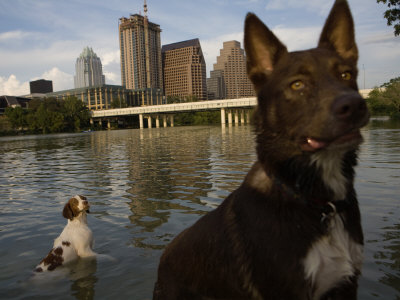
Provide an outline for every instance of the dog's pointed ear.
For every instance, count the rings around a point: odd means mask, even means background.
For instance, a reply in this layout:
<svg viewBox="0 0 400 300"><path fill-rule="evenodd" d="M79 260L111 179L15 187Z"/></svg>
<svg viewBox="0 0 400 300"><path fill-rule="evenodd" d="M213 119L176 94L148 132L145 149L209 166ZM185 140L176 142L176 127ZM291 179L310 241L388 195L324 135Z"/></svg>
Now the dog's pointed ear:
<svg viewBox="0 0 400 300"><path fill-rule="evenodd" d="M342 58L351 60L356 62L358 58L358 51L355 40L354 23L349 6L346 0L336 0L326 21L319 40L318 48L323 48L332 50L339 54Z"/></svg>
<svg viewBox="0 0 400 300"><path fill-rule="evenodd" d="M279 40L265 25L254 13L248 13L245 20L244 39L244 45L246 53L247 65L247 72L250 79L253 83L257 92L268 76L273 70L276 63L281 56L287 53L286 47Z"/></svg>

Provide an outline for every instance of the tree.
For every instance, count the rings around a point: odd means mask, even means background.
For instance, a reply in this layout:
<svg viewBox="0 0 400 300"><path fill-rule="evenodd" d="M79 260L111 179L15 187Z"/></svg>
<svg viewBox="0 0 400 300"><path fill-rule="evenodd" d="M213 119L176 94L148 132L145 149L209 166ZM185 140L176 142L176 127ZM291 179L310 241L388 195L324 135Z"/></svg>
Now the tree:
<svg viewBox="0 0 400 300"><path fill-rule="evenodd" d="M370 92L367 99L367 103L370 110L372 114L388 114L394 119L400 119L400 77L392 79L388 82L383 84L380 88L376 88Z"/></svg>
<svg viewBox="0 0 400 300"><path fill-rule="evenodd" d="M396 36L400 35L400 0L377 0L377 4L381 2L387 5L389 9L385 11L384 16L387 20L387 24L388 26L392 26L392 24L394 28L394 32L395 36Z"/></svg>
<svg viewBox="0 0 400 300"><path fill-rule="evenodd" d="M64 117L65 123L65 129L68 131L80 131L82 127L88 126L89 121L90 117L89 111L85 104L80 100L74 96L70 96L62 102L62 109L61 111Z"/></svg>
<svg viewBox="0 0 400 300"><path fill-rule="evenodd" d="M5 111L5 114L10 122L14 130L15 129L21 129L27 125L26 112L22 107L18 106L14 108L12 107L7 107Z"/></svg>

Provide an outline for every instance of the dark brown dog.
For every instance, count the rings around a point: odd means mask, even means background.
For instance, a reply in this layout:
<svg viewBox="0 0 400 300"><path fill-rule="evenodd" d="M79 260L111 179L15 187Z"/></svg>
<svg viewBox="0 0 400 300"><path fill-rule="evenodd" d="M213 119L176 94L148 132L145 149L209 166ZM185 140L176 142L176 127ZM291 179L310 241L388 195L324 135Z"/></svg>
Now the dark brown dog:
<svg viewBox="0 0 400 300"><path fill-rule="evenodd" d="M209 213L176 237L166 249L161 258L154 293L154 299L297 299L357 299L357 281L362 264L363 237L357 200L353 184L358 145L363 141L359 129L368 123L368 113L365 102L359 94L356 81L358 52L355 44L353 22L347 1L337 0L334 5L323 29L318 47L306 51L290 52L254 14L248 14L245 24L245 46L247 57L248 73L258 94L258 106L256 114L257 151L258 159L239 188L235 191L215 210Z"/></svg>

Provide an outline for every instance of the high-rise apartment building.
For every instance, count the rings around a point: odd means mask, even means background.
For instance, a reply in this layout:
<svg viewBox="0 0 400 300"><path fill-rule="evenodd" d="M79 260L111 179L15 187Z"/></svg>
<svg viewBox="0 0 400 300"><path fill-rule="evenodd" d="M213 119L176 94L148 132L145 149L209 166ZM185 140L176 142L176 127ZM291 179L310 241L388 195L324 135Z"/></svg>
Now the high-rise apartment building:
<svg viewBox="0 0 400 300"><path fill-rule="evenodd" d="M221 70L223 73L223 80L225 84L226 88L226 98L229 99L255 96L255 92L253 88L252 84L247 75L246 68L246 60L244 52L240 45L240 42L236 41L228 41L223 43L223 49L220 50L220 56L217 57L217 61L214 65L214 70Z"/></svg>
<svg viewBox="0 0 400 300"><path fill-rule="evenodd" d="M207 100L206 73L206 66L199 39L188 40L162 46L163 71L164 75L164 88L165 96L176 96L182 98L189 96L193 96L200 100Z"/></svg>
<svg viewBox="0 0 400 300"><path fill-rule="evenodd" d="M105 77L102 71L102 66L100 58L94 52L92 48L86 47L78 58L77 58L75 66L76 74L74 77L74 84L75 88L79 88L96 86L105 85Z"/></svg>
<svg viewBox="0 0 400 300"><path fill-rule="evenodd" d="M128 89L142 89L146 88L163 89L161 48L160 34L161 30L159 25L148 21L147 14L147 6L145 1L144 10L145 14L144 16L137 14L132 15L128 18L122 17L119 21L119 32L122 86Z"/></svg>

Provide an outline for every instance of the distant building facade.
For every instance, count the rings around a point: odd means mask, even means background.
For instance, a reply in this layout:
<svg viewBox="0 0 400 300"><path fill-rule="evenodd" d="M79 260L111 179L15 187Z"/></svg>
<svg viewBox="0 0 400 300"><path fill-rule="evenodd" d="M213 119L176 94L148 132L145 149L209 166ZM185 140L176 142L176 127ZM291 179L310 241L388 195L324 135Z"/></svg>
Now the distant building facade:
<svg viewBox="0 0 400 300"><path fill-rule="evenodd" d="M210 78L207 78L207 86L208 98L209 100L220 99L226 99L226 86L224 76L224 71L222 70L214 70L210 72Z"/></svg>
<svg viewBox="0 0 400 300"><path fill-rule="evenodd" d="M113 101L118 99L120 104L127 107L139 106L156 105L165 104L163 94L161 89L142 89L132 90L126 89L122 86L114 85L102 85L100 86L90 87L67 90L60 91L46 94L46 97L52 97L61 100L73 96L79 99L87 106L89 110L113 109L112 105Z"/></svg>
<svg viewBox="0 0 400 300"><path fill-rule="evenodd" d="M101 61L99 57L94 52L92 48L86 47L77 59L75 65L74 88L80 88L96 86L105 84L105 77L103 74Z"/></svg>
<svg viewBox="0 0 400 300"><path fill-rule="evenodd" d="M40 80L31 81L30 84L30 94L42 94L46 93L53 92L53 84L51 80L39 79Z"/></svg>
<svg viewBox="0 0 400 300"><path fill-rule="evenodd" d="M6 108L9 107L15 108L17 107L28 108L29 101L31 100L31 99L24 97L16 96L12 96L2 95L4 96L0 96L0 115L4 114Z"/></svg>
<svg viewBox="0 0 400 300"><path fill-rule="evenodd" d="M193 39L191 40L165 45L162 48L162 56L164 80L164 92L166 97L173 96L184 98L188 96L193 96L200 100L207 100L206 66L199 39Z"/></svg>
<svg viewBox="0 0 400 300"><path fill-rule="evenodd" d="M223 43L223 49L220 50L220 54L217 58L217 61L214 65L213 69L222 71L223 75L223 80L225 84L225 88L226 92L225 98L229 99L256 96L252 84L247 75L246 66L246 60L244 52L240 45L240 42L236 41L228 41Z"/></svg>
<svg viewBox="0 0 400 300"><path fill-rule="evenodd" d="M119 21L119 36L120 48L121 70L121 78L122 86L128 89L144 89L148 88L159 89L163 88L162 64L161 51L161 45L160 36L161 30L159 25L148 21L147 14L147 7L145 4L145 16L137 14L132 15L128 18L122 17Z"/></svg>

